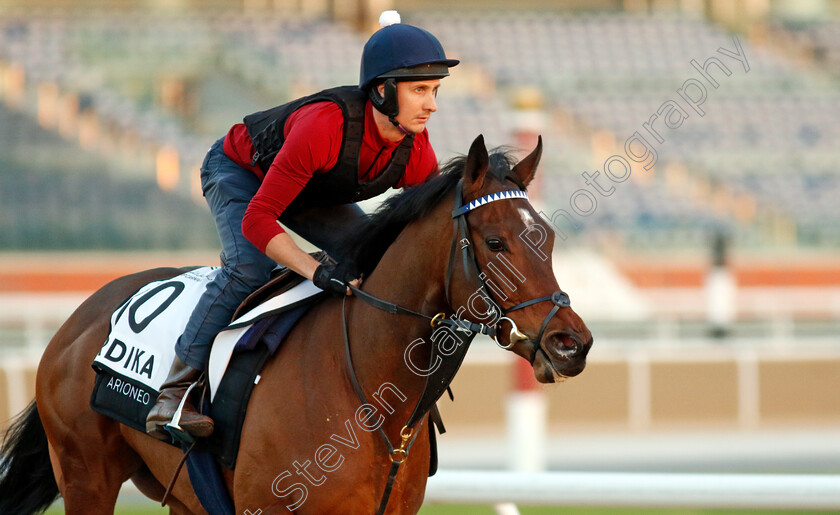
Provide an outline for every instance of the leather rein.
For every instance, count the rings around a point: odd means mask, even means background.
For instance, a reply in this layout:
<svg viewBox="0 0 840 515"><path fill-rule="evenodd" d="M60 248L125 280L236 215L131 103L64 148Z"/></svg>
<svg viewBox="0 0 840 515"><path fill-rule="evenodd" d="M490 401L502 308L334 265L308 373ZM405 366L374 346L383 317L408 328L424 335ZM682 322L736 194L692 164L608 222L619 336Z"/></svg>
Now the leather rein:
<svg viewBox="0 0 840 515"><path fill-rule="evenodd" d="M545 328L560 308L570 306L569 296L561 290L550 295L529 300L506 309L498 308L502 315L493 326L452 317L448 319L444 313L430 316L374 296L348 284L354 296L374 307L392 314L410 315L428 320L432 328L447 326L454 331L466 333L469 342L479 333L491 336L502 349L510 349L517 341L527 340L527 336L520 332L514 322L507 315L512 312L546 301L551 301L553 306L541 325L537 339L533 341L533 346L529 360L532 365L538 351L544 352L540 344ZM519 185L519 190L509 190L485 196L463 205L463 179L456 184L455 205L452 214L454 221L454 234L448 262L445 283L447 301L451 307L450 285L455 257L459 245L462 253L463 269L468 282L473 275L478 279L483 294L493 302L487 314L494 315L499 304L492 295L481 272L465 215L471 210L494 201L519 198L528 199L524 186L510 174L506 178ZM383 495L376 513L381 515L385 512L400 465L406 460L428 410L420 410L428 384L428 380L424 391L407 422L400 431L401 442L398 447L394 446L380 425L377 429L388 451L392 463ZM367 399L359 383L352 359L345 307L348 296L342 299L342 318L346 357L352 385L362 403L367 405ZM506 347L498 341L498 326L504 321L511 324L510 341Z"/></svg>

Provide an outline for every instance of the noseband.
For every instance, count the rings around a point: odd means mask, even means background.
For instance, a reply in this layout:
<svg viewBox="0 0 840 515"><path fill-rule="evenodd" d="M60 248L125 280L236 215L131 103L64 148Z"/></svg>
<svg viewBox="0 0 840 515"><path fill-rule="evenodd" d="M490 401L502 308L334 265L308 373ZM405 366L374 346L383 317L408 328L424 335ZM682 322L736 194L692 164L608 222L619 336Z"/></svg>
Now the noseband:
<svg viewBox="0 0 840 515"><path fill-rule="evenodd" d="M511 324L512 328L510 332L509 342L507 346L501 344L498 340L498 334L494 335L494 339L499 347L503 349L509 349L518 341L527 339L527 336L519 331L514 321L506 316L508 313L545 301L551 301L554 305L544 320L540 328L538 335L532 348L529 360L533 365L537 350L543 350L541 344L545 328L560 308L570 306L570 297L564 292L561 290L555 292L551 295L530 300L502 311L504 315L497 324L497 328L502 321L507 321Z"/></svg>

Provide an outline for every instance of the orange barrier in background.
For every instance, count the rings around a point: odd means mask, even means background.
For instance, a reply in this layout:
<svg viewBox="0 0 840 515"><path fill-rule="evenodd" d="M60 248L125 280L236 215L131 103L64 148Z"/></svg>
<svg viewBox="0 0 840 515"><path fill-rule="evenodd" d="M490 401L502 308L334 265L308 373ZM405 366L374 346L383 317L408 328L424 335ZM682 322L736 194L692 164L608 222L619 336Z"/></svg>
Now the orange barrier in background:
<svg viewBox="0 0 840 515"><path fill-rule="evenodd" d="M112 254L16 254L0 255L0 292L92 292L115 278L147 269L164 266L218 265L218 257L212 252L201 253L147 254L142 253ZM736 260L731 267L738 287L840 287L840 260L822 259L769 260ZM700 288L704 286L709 267L708 263L694 258L664 258L648 259L637 257L614 259L615 266L638 288Z"/></svg>
<svg viewBox="0 0 840 515"><path fill-rule="evenodd" d="M814 261L810 260L777 262L740 260L732 264L731 268L738 286L745 287L813 287L825 286L836 287L840 286L840 258L835 261L824 260ZM683 260L668 261L661 259L653 261L644 261L637 259L615 260L616 267L638 288L700 288L704 286L709 267L708 263Z"/></svg>
<svg viewBox="0 0 840 515"><path fill-rule="evenodd" d="M117 271L88 272L68 270L56 271L51 273L32 271L10 272L0 272L0 292L29 292L36 293L93 291L119 276L132 273L128 271L123 272Z"/></svg>
<svg viewBox="0 0 840 515"><path fill-rule="evenodd" d="M112 280L122 276L157 267L173 267L218 265L219 257L213 252L193 253L42 253L36 254L20 253L0 254L0 293L12 293L93 292Z"/></svg>

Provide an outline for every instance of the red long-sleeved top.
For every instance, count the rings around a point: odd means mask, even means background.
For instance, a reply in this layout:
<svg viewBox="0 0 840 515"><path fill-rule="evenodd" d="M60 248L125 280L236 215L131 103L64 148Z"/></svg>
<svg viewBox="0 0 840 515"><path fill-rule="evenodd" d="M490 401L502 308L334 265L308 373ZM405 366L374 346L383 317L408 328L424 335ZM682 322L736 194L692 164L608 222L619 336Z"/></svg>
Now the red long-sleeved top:
<svg viewBox="0 0 840 515"><path fill-rule="evenodd" d="M242 227L243 235L263 252L271 239L284 231L277 220L314 174L327 172L336 165L341 146L344 120L340 107L332 102L326 101L305 105L290 115L284 127L285 141L266 174L259 167L250 165L253 149L252 142L243 123L234 125L224 139L224 152L233 161L256 174L263 182L249 204L243 219ZM367 182L382 172L399 143L389 141L381 137L373 117L371 102L366 103L365 127L359 161L359 182ZM396 187L402 187L421 184L438 170L437 159L428 138L426 130L415 136L412 150L403 176Z"/></svg>

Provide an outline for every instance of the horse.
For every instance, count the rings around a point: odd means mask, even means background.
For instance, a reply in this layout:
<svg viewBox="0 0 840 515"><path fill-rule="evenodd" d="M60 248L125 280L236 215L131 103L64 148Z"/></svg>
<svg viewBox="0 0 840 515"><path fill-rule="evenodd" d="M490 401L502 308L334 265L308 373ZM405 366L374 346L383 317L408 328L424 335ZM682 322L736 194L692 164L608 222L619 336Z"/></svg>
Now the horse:
<svg viewBox="0 0 840 515"><path fill-rule="evenodd" d="M542 152L542 141L518 163L505 151L488 152L482 136L478 136L465 156L454 157L432 180L389 197L360 231L348 238L354 262L365 273L363 287L345 298L329 297L315 305L295 326L278 352L268 360L250 398L235 469L222 471L237 513L379 513L398 514L417 513L423 501L430 460L430 432L419 429L430 422L428 412L414 410L428 384L419 364L431 364L433 344L428 340L446 321L454 332L495 332L498 344L530 362L537 380L548 384L582 372L593 337L560 289L551 267L552 232L544 230L524 191L533 178ZM88 402L95 379L91 364L108 336L111 313L144 284L182 274L182 269L161 268L117 278L93 294L63 324L47 346L37 372L35 401L21 413L6 435L0 467L0 513L34 513L45 509L61 494L67 514L112 514L121 485L130 479L145 496L161 501L183 455L181 450L92 411ZM204 513L187 474L179 474L166 500L173 514ZM496 306L476 309L479 290ZM500 262L510 270L507 281L486 272L501 269Z"/></svg>

